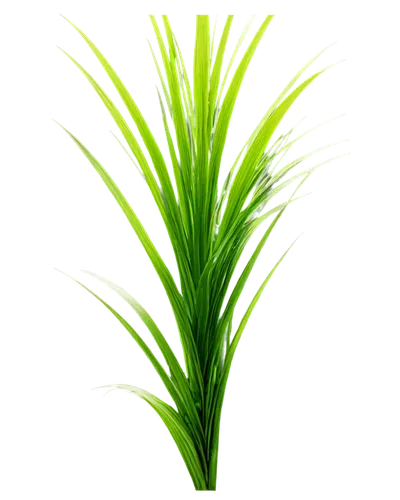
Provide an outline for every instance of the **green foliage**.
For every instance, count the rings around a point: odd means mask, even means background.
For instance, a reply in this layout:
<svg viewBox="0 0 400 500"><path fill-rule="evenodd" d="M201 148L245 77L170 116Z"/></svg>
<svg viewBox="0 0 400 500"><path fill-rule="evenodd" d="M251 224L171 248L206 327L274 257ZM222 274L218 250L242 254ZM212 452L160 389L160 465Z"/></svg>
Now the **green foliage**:
<svg viewBox="0 0 400 500"><path fill-rule="evenodd" d="M162 333L147 311L121 287L93 273L89 274L111 288L125 300L139 316L158 345L168 367L167 372L144 341L119 313L80 282L75 280L95 297L119 320L146 355L161 378L175 405L175 409L144 390L129 385L115 385L110 387L125 389L141 397L159 414L177 445L197 490L216 490L219 429L225 390L234 354L249 318L266 285L288 250L282 256L268 275L251 302L235 333L231 331L234 311L249 276L268 238L288 205L297 200L294 196L300 186L319 165L288 177L292 169L319 150L313 151L281 167L281 161L293 144L315 128L292 140L293 129L270 143L281 121L299 96L325 69L314 74L292 90L299 78L323 51L310 60L295 76L276 99L243 147L220 190L218 184L224 148L235 103L250 62L273 17L267 16L251 41L229 82L229 76L239 49L253 20L246 25L224 73L222 69L233 16L228 16L213 59L215 27L211 37L208 15L197 15L192 82L188 76L181 53L167 16L162 16L165 32L164 38L154 16L150 16L161 57L161 67L152 46L150 47L162 88L159 100L170 158L165 158L133 98L108 61L94 44L81 30L71 23L90 47L118 92L140 134L151 160L150 166L130 127L116 106L90 74L71 56L66 54L90 83L114 120L126 143L126 147L118 140L145 180L165 224L174 252L179 272L180 284L176 283L138 218L121 191L101 164L71 132L66 131L98 173L121 208L146 251L164 287L175 316L184 354L185 367L181 366ZM245 247L255 230L274 213L274 217L228 297L228 290L235 269ZM299 184L287 202L269 209L272 197L297 179Z"/></svg>

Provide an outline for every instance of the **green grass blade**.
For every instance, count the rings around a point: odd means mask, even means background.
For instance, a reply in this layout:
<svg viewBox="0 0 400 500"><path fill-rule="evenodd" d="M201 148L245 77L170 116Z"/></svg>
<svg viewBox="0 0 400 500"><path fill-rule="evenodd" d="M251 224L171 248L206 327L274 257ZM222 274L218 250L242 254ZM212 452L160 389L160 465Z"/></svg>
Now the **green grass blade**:
<svg viewBox="0 0 400 500"><path fill-rule="evenodd" d="M137 235L159 275L162 282L170 295L180 295L170 273L150 239L135 213L117 186L104 168L79 140L70 132L61 125L60 125L75 143L87 158L100 176L120 206Z"/></svg>
<svg viewBox="0 0 400 500"><path fill-rule="evenodd" d="M120 206L138 237L147 253L163 285L168 297L176 319L178 326L185 357L185 361L188 372L192 390L196 395L196 403L200 404L199 402L203 396L203 383L201 375L201 370L192 332L190 325L189 310L183 301L170 272L157 251L135 213L117 186L104 168L79 140L63 127L62 127L81 150L96 170Z"/></svg>
<svg viewBox="0 0 400 500"><path fill-rule="evenodd" d="M178 158L178 150L175 135L173 131L170 93L164 70L156 48L148 36L145 41L154 73L157 81L154 86L154 91L160 110L160 115L161 129L165 140L166 158L173 172L172 182L178 197L182 195L177 188L177 182L182 182L181 177L179 180L180 172L180 168Z"/></svg>
<svg viewBox="0 0 400 500"><path fill-rule="evenodd" d="M271 21L274 16L267 16L250 44L239 65L233 77L223 102L217 123L213 140L213 147L210 162L210 196L209 203L214 204L217 197L217 183L221 161L230 122L236 100L247 69L255 52L258 45Z"/></svg>
<svg viewBox="0 0 400 500"><path fill-rule="evenodd" d="M120 114L101 88L87 72L73 59L69 56L78 67L85 75L103 100L117 123L123 125L123 129L130 139L129 143L134 154L139 154L138 160L141 160L141 166L145 171L145 175L149 180L150 187L162 214L167 227L177 260L182 259L182 254L179 247L185 244L185 238L181 224L179 224L180 215L169 175L161 152L143 117L131 96L120 79L106 59L93 43L81 30L71 23L88 44L107 73L119 93L125 104L139 131L152 160L160 182L162 190L162 199L156 187L156 183L148 166L143 154L129 129ZM166 212L163 206L164 201L167 205L168 209Z"/></svg>
<svg viewBox="0 0 400 500"><path fill-rule="evenodd" d="M297 240L297 238L290 246L282 256L268 275L260 287L250 304L229 347L218 387L216 398L215 416L213 420L214 426L213 430L211 455L210 464L210 477L209 481L211 490L216 488L218 451L219 445L219 431L223 400L227 382L232 362L236 349L246 325L254 308L267 284L277 268Z"/></svg>
<svg viewBox="0 0 400 500"><path fill-rule="evenodd" d="M328 68L326 68L313 75L295 89L278 107L275 111L265 122L247 152L238 170L232 185L225 212L221 224L218 240L222 238L227 227L229 227L232 221L242 208L251 188L255 168L258 164L274 132L285 115L292 105L305 89L320 75L325 72Z"/></svg>
<svg viewBox="0 0 400 500"><path fill-rule="evenodd" d="M175 151L170 151L170 155L176 152L177 158L174 171L178 195L182 204L186 207L181 218L187 238L190 222L187 217L189 210L187 203L187 198L183 196L185 189L189 189L190 180L190 173L188 169L192 164L189 130L191 123L186 118L186 110L190 118L190 110L185 108L185 101L188 106L188 99L189 74L185 68L185 64L180 56L176 36L171 26L172 22L168 13L162 13L160 17L150 12L147 17L154 35L155 46L159 53L153 52L153 60L158 62L158 76L162 69L165 80L164 88L169 88L168 93L164 92L164 97L171 116L177 147ZM180 83L179 76L184 77L184 84ZM181 92L186 97L181 98Z"/></svg>
<svg viewBox="0 0 400 500"><path fill-rule="evenodd" d="M208 16L197 16L195 48L193 71L194 91L195 119L196 149L196 159L194 171L194 219L195 235L194 246L195 250L193 266L195 283L197 283L201 273L204 263L208 257L209 242L208 227L208 218L205 212L206 201L208 194L208 171L209 149L208 123L209 75L210 34L209 29L209 20Z"/></svg>
<svg viewBox="0 0 400 500"><path fill-rule="evenodd" d="M190 269L191 265L191 248L193 221L192 192L191 179L193 131L193 114L191 100L191 83L186 62L169 14L164 13L159 16L149 13L147 17L151 25L155 40L155 46L148 39L147 43L158 82L157 94L159 99L163 131L167 141L168 149L175 180L177 197L179 208L174 218L183 224L176 224L180 231L178 243L174 248L174 255L180 263L182 284L181 289L187 300L190 316L194 315L194 305L195 287Z"/></svg>
<svg viewBox="0 0 400 500"><path fill-rule="evenodd" d="M306 195L299 194L305 184L307 183L314 173L332 162L346 158L350 155L348 153L340 155L336 155L334 159L327 160L311 168L304 168L299 173L280 183L269 193L267 189L262 195L264 201L263 204L268 205L272 201L274 194L278 195L283 191L292 185L298 185L290 194L287 201L279 203L261 213L256 219L252 220L249 234L253 234L262 226L267 223L276 210L277 215L273 218L257 241L250 255L246 261L238 278L229 290L227 302L222 314L220 331L224 331L228 322L231 320L234 310L239 298L243 293L254 269L256 264L261 257L279 221L289 206L303 199ZM302 156L303 159L313 155L313 151ZM286 171L284 168L282 173L277 175L276 179L285 175ZM294 160L293 162L288 162L293 166L298 164L299 160ZM318 151L317 147L314 151Z"/></svg>
<svg viewBox="0 0 400 500"><path fill-rule="evenodd" d="M161 359L141 333L117 309L83 281L72 274L66 272L60 268L53 266L56 271L69 279L97 301L112 317L125 332L138 348L160 380L168 396L187 423L188 428L192 434L198 454L203 459L203 468L206 460L202 454L204 447L204 436L195 405L187 382L175 354L171 352L165 335L161 333L158 327L154 328L146 316L144 307L140 307L140 302L133 300L133 294L128 298L129 302L139 314L140 317L145 319L150 332L157 343L156 348L161 355ZM102 282L122 293L125 301L127 294L123 293L113 282L102 277ZM98 280L98 275L92 271L87 271L88 275L94 275ZM167 362L168 368L164 365L164 357Z"/></svg>
<svg viewBox="0 0 400 500"><path fill-rule="evenodd" d="M209 111L208 115L209 131L209 137L211 137L212 130L214 126L214 121L216 118L216 103L218 92L221 73L224 56L229 35L234 16L230 14L227 18L217 51L216 58L213 68L210 81Z"/></svg>
<svg viewBox="0 0 400 500"><path fill-rule="evenodd" d="M61 49L67 56L81 71L91 84L107 108L124 137L137 160L144 175L162 216L167 225L168 224L165 205L160 189L149 166L145 157L138 143L123 117L111 100L100 86L91 76L74 58Z"/></svg>
<svg viewBox="0 0 400 500"><path fill-rule="evenodd" d="M178 361L165 338L147 311L127 292L123 288L109 280L91 271L83 270L84 273L87 274L96 279L108 287L120 296L124 301L128 303L141 319L149 330L161 351L170 369L171 373L176 379L179 378L182 380L181 376L185 374L184 373Z"/></svg>
<svg viewBox="0 0 400 500"><path fill-rule="evenodd" d="M198 440L199 446L204 446L204 435L199 418L185 374L176 357L165 338L147 311L127 292L123 288L109 280L95 273L88 271L82 271L95 278L107 286L119 295L123 300L127 302L138 315L147 327L157 344L170 370L172 380L183 402L184 414L188 415L191 425L193 425L193 430ZM183 409L181 405L180 411Z"/></svg>
<svg viewBox="0 0 400 500"><path fill-rule="evenodd" d="M146 135L147 126L143 120L139 120L141 123L141 130L138 122L138 127L141 131L142 135L154 162L155 168L161 183L162 191L158 185L143 153L133 134L119 111L95 80L91 76L74 58L66 54L82 72L84 74L106 106L125 138L130 148L137 160L148 184L165 223L180 271L184 265L185 258L184 247L186 244L186 239L181 222L181 216L170 179L168 175L164 161L158 148L151 134ZM180 273L181 280L185 281L186 274ZM187 286L184 282L182 286Z"/></svg>
<svg viewBox="0 0 400 500"><path fill-rule="evenodd" d="M225 213L218 231L221 238L225 229L229 226L231 215L236 212L243 203L253 178L253 173L269 144L273 139L281 124L296 102L320 77L329 71L331 71L344 62L344 58L338 59L322 67L308 76L304 77L307 72L336 41L319 50L303 64L288 81L284 88L280 91L255 125L249 135L243 142L236 156L230 165L229 169L238 173L231 180L229 188L225 194L225 199L223 205L229 205L229 209ZM214 244L218 244L218 238ZM231 202L227 203L230 198Z"/></svg>
<svg viewBox="0 0 400 500"><path fill-rule="evenodd" d="M169 393L178 407L181 406L181 397L165 370L147 345L140 336L122 316L106 302L82 283L76 279L60 270L56 269L58 271L74 281L82 287L103 304L118 320L130 334L148 358L163 382Z"/></svg>
<svg viewBox="0 0 400 500"><path fill-rule="evenodd" d="M95 45L78 27L71 22L67 20L78 32L89 46L99 61L117 90L131 116L135 123L149 153L161 184L164 195L173 211L176 207L176 203L173 189L163 157L159 148L144 118L132 97L119 77L107 60ZM79 65L69 56L81 70L93 85L93 78ZM94 85L96 90L97 86Z"/></svg>
<svg viewBox="0 0 400 500"><path fill-rule="evenodd" d="M217 359L224 333L228 324L232 319L235 308L247 280L262 249L276 224L284 212L285 206L278 214L270 225L257 246L257 247L242 273L231 294L221 319L212 345L214 350L211 354L211 361L210 366L214 366L216 358Z"/></svg>
<svg viewBox="0 0 400 500"><path fill-rule="evenodd" d="M229 80L220 113L215 127L214 136L211 146L203 137L211 139L211 129L206 130L208 115L204 113L205 103L209 101L209 82L210 68L206 59L209 46L209 38L210 22L208 13L199 13L195 18L194 39L193 72L194 95L197 123L203 124L202 134L198 138L200 125L196 128L196 142L205 146L196 150L196 163L194 171L194 184L198 187L195 193L199 208L195 212L195 227L197 227L197 238L193 250L193 273L197 284L203 276L202 287L198 286L198 292L196 301L197 317L196 326L200 355L204 374L212 335L208 319L211 297L211 286L208 275L205 282L203 270L209 261L213 239L213 210L218 187L217 181L221 164L221 159L224 154L233 118L232 113L242 88L252 61L276 15L272 14L266 15L251 40L248 48L241 59L231 55L232 76ZM225 37L229 33L228 29L229 25L226 25ZM220 162L215 163L218 154ZM213 79L217 78L216 72Z"/></svg>
<svg viewBox="0 0 400 500"><path fill-rule="evenodd" d="M246 23L238 35L233 43L232 49L226 53L226 63L223 69L222 76L222 80L219 86L218 100L220 104L219 107L220 108L226 92L229 88L229 84L231 83L235 70L243 58L244 50L244 46L247 45L251 37L251 32L254 28L254 24L257 16L253 15L248 17ZM232 20L233 23L236 16Z"/></svg>
<svg viewBox="0 0 400 500"><path fill-rule="evenodd" d="M182 298L178 290L170 272L157 251L148 235L131 207L115 183L104 168L79 140L70 132L60 125L71 138L87 158L100 176L120 206L138 237L142 244L163 284L171 304L181 332L189 331L187 312L182 302Z"/></svg>
<svg viewBox="0 0 400 500"><path fill-rule="evenodd" d="M277 268L294 244L298 239L298 237L289 247L277 262L260 287L253 299L247 310L229 347L225 365L224 366L224 371L229 371L230 365L242 334L247 323L254 308L267 284L270 279Z"/></svg>
<svg viewBox="0 0 400 500"><path fill-rule="evenodd" d="M113 388L126 390L133 393L148 403L158 414L168 429L176 444L191 476L196 490L206 490L207 486L205 474L203 470L202 465L195 446L192 440L188 429L184 421L180 416L173 408L150 393L137 387L124 384L114 384L98 388Z"/></svg>

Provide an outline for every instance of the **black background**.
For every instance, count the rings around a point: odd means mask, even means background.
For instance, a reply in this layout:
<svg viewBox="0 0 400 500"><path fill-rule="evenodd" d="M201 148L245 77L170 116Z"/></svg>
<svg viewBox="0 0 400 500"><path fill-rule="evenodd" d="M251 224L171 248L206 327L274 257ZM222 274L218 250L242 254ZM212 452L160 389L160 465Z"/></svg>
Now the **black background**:
<svg viewBox="0 0 400 500"><path fill-rule="evenodd" d="M313 238L289 260L289 270L273 283L273 295L265 300L264 312L257 313L257 328L249 331L249 344L241 347L240 376L233 379L233 408L225 411L225 497L269 495L280 499L294 492L320 498L328 494L356 493L360 472L357 466L361 443L363 392L366 386L359 370L364 345L356 308L357 262L355 258L355 240L359 239L358 219L357 181L362 162L347 162L344 169L330 169L329 176L317 178L321 185L320 201L306 201L304 209L290 210L288 230L295 230L296 224L312 224ZM137 382L151 383L151 375L127 348L127 341L76 289L67 291L46 266L53 263L102 262L115 279L128 279L131 286L166 319L167 307L159 304L159 292L152 289L151 273L144 272L143 257L136 257L136 243L128 239L126 226L110 213L113 206L96 187L95 179L79 166L79 155L51 130L44 130L46 149L44 176L45 195L40 197L42 216L38 237L45 242L41 256L47 286L46 305L50 319L42 331L49 354L45 370L55 375L48 429L54 429L54 443L49 447L62 461L52 469L53 478L70 492L97 493L108 489L118 499L121 495L188 498L192 492L183 488L183 475L175 473L175 452L159 439L159 428L134 405L93 405L96 395L87 393L87 384L95 382L96 373L123 373L137 376ZM353 118L344 131L326 130L326 135L344 134L353 136L353 151L360 151L361 55L360 33L356 15L342 5L305 7L301 2L281 6L280 24L273 27L272 40L266 43L264 57L257 57L257 72L249 74L248 97L241 97L241 131L234 131L234 142L246 133L247 120L254 120L263 107L263 97L276 87L331 31L345 31L345 48L337 53L354 57L344 72L331 74L297 109L318 116L319 111L353 111ZM127 175L127 167L103 140L104 117L95 111L95 100L71 78L71 68L47 46L47 39L64 39L67 48L79 45L56 23L55 6L43 10L43 54L46 59L45 98L43 121L49 111L64 111L66 118L113 163L113 173L135 190L135 181ZM72 11L113 50L113 59L129 77L129 86L145 98L144 111L151 110L151 66L143 64L143 7L95 6L91 3ZM184 31L186 44L191 38L191 8L177 10L177 31ZM137 206L145 210L145 222L151 222L151 201L143 201L143 186L137 187Z"/></svg>

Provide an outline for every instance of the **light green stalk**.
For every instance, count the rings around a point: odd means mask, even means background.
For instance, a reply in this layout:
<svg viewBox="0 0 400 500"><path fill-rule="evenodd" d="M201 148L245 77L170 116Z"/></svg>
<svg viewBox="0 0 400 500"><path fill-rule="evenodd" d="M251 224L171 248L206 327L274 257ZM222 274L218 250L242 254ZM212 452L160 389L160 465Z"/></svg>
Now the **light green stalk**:
<svg viewBox="0 0 400 500"><path fill-rule="evenodd" d="M93 273L86 272L109 287L127 302L141 319L158 346L167 366L166 370L145 342L118 312L80 281L75 280L105 306L126 329L150 361L169 392L175 408L142 389L127 384L115 384L109 387L128 390L146 401L160 416L176 443L197 490L216 490L220 424L225 390L235 352L249 318L267 283L288 251L284 253L262 284L248 308L236 331L232 331L232 322L236 307L248 279L264 246L287 207L296 200L295 193L316 168L332 160L327 160L288 177L294 168L324 148L305 154L282 166L286 154L293 144L316 127L290 140L293 129L272 141L280 122L300 95L328 68L318 71L294 88L298 79L323 51L311 59L293 78L275 100L242 148L224 183L220 193L218 185L226 140L236 101L248 67L274 16L267 16L250 42L229 81L233 64L254 16L245 27L221 80L227 45L234 16L227 16L219 42L215 38L215 27L211 37L208 15L197 15L193 64L193 77L191 82L177 41L168 18L165 14L162 18L165 33L164 37L154 16L150 16L161 58L161 65L151 45L151 52L161 84L162 93L158 97L170 158L165 158L144 117L124 84L106 58L89 38L77 27L71 23L88 45L112 82L135 125L150 159L150 163L127 122L100 85L72 56L66 54L91 85L113 119L127 145L117 139L147 184L166 227L174 252L179 272L180 283L176 282L134 211L107 171L87 148L70 131L66 132L90 162L119 205L142 244L160 279L175 316L186 365L181 366L163 334L150 315L131 295L116 284ZM235 269L249 240L257 228L274 213L274 217L228 297L228 292ZM271 207L271 201L276 194L297 180L301 181L287 202Z"/></svg>

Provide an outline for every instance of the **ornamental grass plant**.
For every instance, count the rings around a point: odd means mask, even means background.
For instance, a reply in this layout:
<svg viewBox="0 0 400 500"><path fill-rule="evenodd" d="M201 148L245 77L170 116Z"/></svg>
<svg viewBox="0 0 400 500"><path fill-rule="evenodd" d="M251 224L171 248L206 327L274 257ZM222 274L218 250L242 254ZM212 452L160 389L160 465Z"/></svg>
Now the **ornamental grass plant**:
<svg viewBox="0 0 400 500"><path fill-rule="evenodd" d="M180 364L165 335L138 301L116 284L94 273L87 273L112 289L130 305L143 322L159 348L160 355L154 353L145 341L117 311L80 281L73 279L100 301L126 329L158 373L172 400L170 405L142 388L118 383L107 387L127 390L143 399L157 412L172 436L186 465L196 490L216 490L221 415L227 382L236 350L251 314L269 280L291 247L285 251L264 279L235 330L232 325L235 309L255 264L271 233L287 208L301 197L296 194L300 187L318 167L332 161L334 157L304 169L296 167L325 147L302 155L290 162L285 162L285 156L294 144L317 127L296 136L293 127L280 135L276 133L278 126L295 101L327 68L320 69L299 83L303 74L326 49L321 51L304 65L280 93L237 153L236 161L224 171L221 167L229 127L237 98L248 67L274 16L265 18L239 60L238 53L254 17L247 23L232 54L225 54L234 16L229 15L225 21L221 37L217 41L207 15L197 15L193 67L186 66L168 18L164 15L160 24L154 16L150 16L157 46L150 49L160 81L158 98L165 135L160 141L154 137L132 96L102 52L78 27L70 23L88 45L116 89L131 119L129 124L97 81L70 55L65 53L91 85L112 117L122 136L120 143L144 179L164 222L173 250L179 274L179 283L175 280L123 192L123 186L118 186L95 156L68 130L64 129L95 169L127 218L153 265L164 288L174 315L183 351L184 365ZM236 282L232 282L234 272L246 246L256 229L265 225L261 239ZM275 196L287 187L289 191L285 203L274 204ZM167 142L169 155L163 155L160 146L161 140ZM137 141L138 134L143 142L146 154Z"/></svg>

